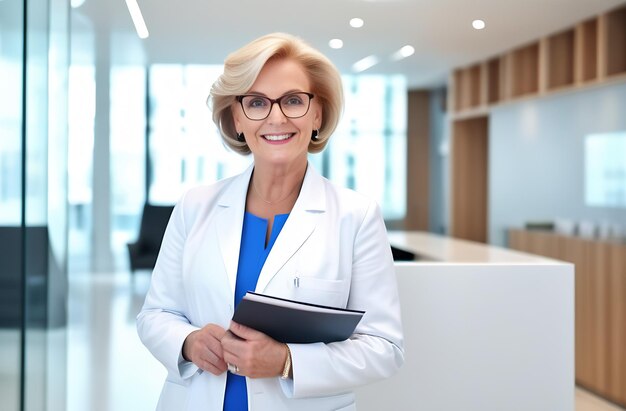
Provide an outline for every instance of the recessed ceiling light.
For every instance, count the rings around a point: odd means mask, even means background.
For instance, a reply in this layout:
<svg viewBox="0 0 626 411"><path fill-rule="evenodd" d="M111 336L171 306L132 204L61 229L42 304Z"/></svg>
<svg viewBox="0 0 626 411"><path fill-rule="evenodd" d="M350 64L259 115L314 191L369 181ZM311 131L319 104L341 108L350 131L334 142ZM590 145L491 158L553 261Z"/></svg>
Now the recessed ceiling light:
<svg viewBox="0 0 626 411"><path fill-rule="evenodd" d="M70 4L72 8L77 8L83 5L85 1L86 0L71 0Z"/></svg>
<svg viewBox="0 0 626 411"><path fill-rule="evenodd" d="M334 49L341 49L343 46L343 41L340 39L331 39L329 42L329 46Z"/></svg>
<svg viewBox="0 0 626 411"><path fill-rule="evenodd" d="M483 20L477 19L472 22L473 29L474 28L478 30L481 30L485 28L485 23Z"/></svg>
<svg viewBox="0 0 626 411"><path fill-rule="evenodd" d="M352 18L350 21L350 26L352 26L354 28L359 28L363 26L364 25L364 21L360 18Z"/></svg>
<svg viewBox="0 0 626 411"><path fill-rule="evenodd" d="M378 56L377 58L374 54L364 58L354 63L352 67L355 72L361 72L366 70L377 64L379 61Z"/></svg>
<svg viewBox="0 0 626 411"><path fill-rule="evenodd" d="M406 45L399 50L401 55L404 57L408 57L414 54L415 52L415 48L409 45Z"/></svg>

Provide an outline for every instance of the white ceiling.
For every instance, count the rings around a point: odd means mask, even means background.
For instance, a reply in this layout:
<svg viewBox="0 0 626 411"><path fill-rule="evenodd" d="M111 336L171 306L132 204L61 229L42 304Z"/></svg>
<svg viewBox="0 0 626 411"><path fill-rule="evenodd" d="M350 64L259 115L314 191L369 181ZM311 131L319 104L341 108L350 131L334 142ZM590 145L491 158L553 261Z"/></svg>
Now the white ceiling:
<svg viewBox="0 0 626 411"><path fill-rule="evenodd" d="M116 64L182 63L221 64L227 54L258 36L275 31L284 31L300 36L331 58L342 72L349 73L354 62L372 54L380 58L382 62L364 73L401 73L406 75L411 88L432 87L444 84L451 69L478 61L560 30L622 4L624 0L267 0L178 0L138 0L150 34L148 39L142 40L138 38L124 1L85 0L84 5L72 10L72 35L73 59L77 60L93 47L94 38L100 50L110 49L110 60ZM416 49L415 55L401 61L392 61L391 55L407 43ZM332 37L344 40L344 49L333 50L327 44ZM361 17L366 23L360 30L350 27L348 23L352 17ZM486 29L478 31L472 28L471 21L478 18L486 21Z"/></svg>

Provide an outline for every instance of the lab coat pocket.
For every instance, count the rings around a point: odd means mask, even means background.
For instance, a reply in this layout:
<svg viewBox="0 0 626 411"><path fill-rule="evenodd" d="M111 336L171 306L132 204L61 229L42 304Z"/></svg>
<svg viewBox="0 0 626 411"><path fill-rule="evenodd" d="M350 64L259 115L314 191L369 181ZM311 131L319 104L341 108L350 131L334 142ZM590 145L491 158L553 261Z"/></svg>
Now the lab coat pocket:
<svg viewBox="0 0 626 411"><path fill-rule="evenodd" d="M345 308L347 300L346 280L333 280L314 277L302 276L296 275L293 279L293 293L296 300L309 303L329 306Z"/></svg>
<svg viewBox="0 0 626 411"><path fill-rule="evenodd" d="M348 405L347 406L336 409L335 411L356 411L356 405L353 401L353 403Z"/></svg>
<svg viewBox="0 0 626 411"><path fill-rule="evenodd" d="M172 381L166 380L159 399L156 410L159 411L169 411L182 410L186 409L188 401L188 387Z"/></svg>

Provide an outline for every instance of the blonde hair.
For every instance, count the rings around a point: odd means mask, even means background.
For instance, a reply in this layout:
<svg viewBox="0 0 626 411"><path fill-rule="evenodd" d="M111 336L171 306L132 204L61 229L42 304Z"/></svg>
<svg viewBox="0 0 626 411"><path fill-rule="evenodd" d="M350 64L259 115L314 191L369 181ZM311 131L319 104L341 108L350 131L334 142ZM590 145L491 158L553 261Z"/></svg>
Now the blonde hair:
<svg viewBox="0 0 626 411"><path fill-rule="evenodd" d="M312 87L311 91L322 108L322 121L317 140L310 140L308 150L311 154L322 151L336 128L343 110L343 90L340 73L331 61L320 52L309 45L299 38L285 33L274 33L260 37L227 56L224 65L224 71L211 87L208 103L213 112L213 120L218 127L225 144L240 154L249 154L250 150L246 142L238 141L231 107L237 96L249 91L266 63L271 59L290 59L300 64L306 72Z"/></svg>

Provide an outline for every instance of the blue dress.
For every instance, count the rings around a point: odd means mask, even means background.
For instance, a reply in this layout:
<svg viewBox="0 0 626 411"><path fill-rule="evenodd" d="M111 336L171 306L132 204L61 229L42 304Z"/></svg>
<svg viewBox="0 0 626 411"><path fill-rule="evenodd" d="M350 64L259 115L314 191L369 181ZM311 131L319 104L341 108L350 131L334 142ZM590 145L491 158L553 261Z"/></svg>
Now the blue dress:
<svg viewBox="0 0 626 411"><path fill-rule="evenodd" d="M244 218L236 284L235 293L235 308L248 291L254 291L262 268L276 239L290 214L275 215L271 235L266 247L265 243L268 221L245 211ZM228 372L223 411L248 411L246 383L245 377Z"/></svg>

